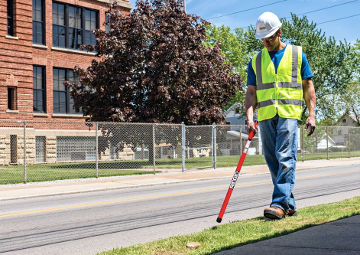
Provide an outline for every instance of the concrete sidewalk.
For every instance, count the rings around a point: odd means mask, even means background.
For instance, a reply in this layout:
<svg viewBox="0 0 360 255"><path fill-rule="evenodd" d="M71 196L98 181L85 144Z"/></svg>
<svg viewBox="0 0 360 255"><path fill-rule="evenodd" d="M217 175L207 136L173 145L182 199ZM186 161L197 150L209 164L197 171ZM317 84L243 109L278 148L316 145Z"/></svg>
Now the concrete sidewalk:
<svg viewBox="0 0 360 255"><path fill-rule="evenodd" d="M302 230L279 237L242 246L217 253L215 255L236 255L241 254L264 255L285 255L289 254L294 255L343 255L356 255L360 254L360 215L355 216L313 227Z"/></svg>
<svg viewBox="0 0 360 255"><path fill-rule="evenodd" d="M229 184L231 176L234 175L235 167L229 168L222 168L203 170L188 170L184 172L169 170L166 172L154 175L128 176L109 177L69 180L64 180L49 182L44 182L21 184L0 185L0 201L13 199L44 196L75 193L133 187L183 182L187 181L202 180L218 178L229 177ZM347 158L326 160L300 161L297 164L297 171L302 170L311 169L315 171L319 168L326 167L339 167L347 165L360 165L360 157L355 158ZM241 169L241 174L261 174L268 173L268 169L266 165L260 165L256 166L246 166Z"/></svg>

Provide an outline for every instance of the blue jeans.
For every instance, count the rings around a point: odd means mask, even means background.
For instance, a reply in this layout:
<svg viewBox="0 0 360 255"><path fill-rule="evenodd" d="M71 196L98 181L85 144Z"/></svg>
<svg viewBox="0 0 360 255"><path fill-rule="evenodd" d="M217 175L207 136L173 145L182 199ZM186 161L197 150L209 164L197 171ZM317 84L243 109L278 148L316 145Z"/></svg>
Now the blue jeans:
<svg viewBox="0 0 360 255"><path fill-rule="evenodd" d="M295 200L292 192L294 187L297 155L297 144L298 140L297 123L297 119L288 119L282 118L277 115L273 118L259 122L260 131L264 155L271 174L274 187L271 206L276 206L282 208L285 212L288 210L296 210Z"/></svg>

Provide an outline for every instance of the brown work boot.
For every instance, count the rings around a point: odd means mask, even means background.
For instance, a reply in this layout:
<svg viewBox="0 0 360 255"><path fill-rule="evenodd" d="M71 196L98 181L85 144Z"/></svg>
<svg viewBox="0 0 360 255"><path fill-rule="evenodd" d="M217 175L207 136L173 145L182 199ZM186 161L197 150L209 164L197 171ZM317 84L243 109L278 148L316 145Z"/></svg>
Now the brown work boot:
<svg viewBox="0 0 360 255"><path fill-rule="evenodd" d="M281 219L285 217L285 212L280 208L276 206L271 206L273 207L266 208L264 211L264 216L269 219L277 219L275 220Z"/></svg>
<svg viewBox="0 0 360 255"><path fill-rule="evenodd" d="M297 216L298 215L296 210L289 210L286 212L286 216Z"/></svg>

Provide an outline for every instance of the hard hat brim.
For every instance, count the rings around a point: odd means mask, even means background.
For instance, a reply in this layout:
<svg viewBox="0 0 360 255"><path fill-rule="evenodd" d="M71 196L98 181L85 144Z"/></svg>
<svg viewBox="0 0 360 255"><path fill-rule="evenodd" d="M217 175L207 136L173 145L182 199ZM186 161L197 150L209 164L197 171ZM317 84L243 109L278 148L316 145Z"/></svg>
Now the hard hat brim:
<svg viewBox="0 0 360 255"><path fill-rule="evenodd" d="M265 33L256 33L255 35L256 39L263 39L269 37L270 37L276 33L281 27L282 24L279 24L281 25L275 27L271 30Z"/></svg>

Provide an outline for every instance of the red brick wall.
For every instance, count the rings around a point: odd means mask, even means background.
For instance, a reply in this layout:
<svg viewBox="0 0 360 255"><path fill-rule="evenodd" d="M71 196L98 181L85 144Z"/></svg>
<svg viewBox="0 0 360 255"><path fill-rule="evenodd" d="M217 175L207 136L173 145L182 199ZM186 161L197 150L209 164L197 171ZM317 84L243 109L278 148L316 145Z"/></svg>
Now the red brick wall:
<svg viewBox="0 0 360 255"><path fill-rule="evenodd" d="M32 103L33 98L32 97L32 0L14 0L16 8L15 13L15 33L14 37L7 36L7 0L0 0L0 7L0 84L0 118L11 119L32 119L33 114ZM8 111L7 92L8 86L12 86L17 87L17 111Z"/></svg>
<svg viewBox="0 0 360 255"><path fill-rule="evenodd" d="M32 44L32 0L16 0L15 36L16 38L7 36L7 11L6 0L0 0L0 85L0 119L13 119L51 121L84 121L83 117L68 115L53 115L53 67L66 68L73 68L78 65L85 69L94 57L92 54L77 52L72 52L66 49L60 50L52 48L52 0L45 0L45 14L46 24L45 26L46 42L44 46L37 46ZM33 77L33 65L40 65L45 66L46 74L46 101L47 105L45 114L33 114ZM62 2L94 9L99 11L99 22L100 28L104 28L105 12L108 8L108 4L103 1L89 0L61 0L57 2ZM17 111L8 111L7 92L7 86L17 86ZM129 1L125 0L123 9L124 13L129 13Z"/></svg>

